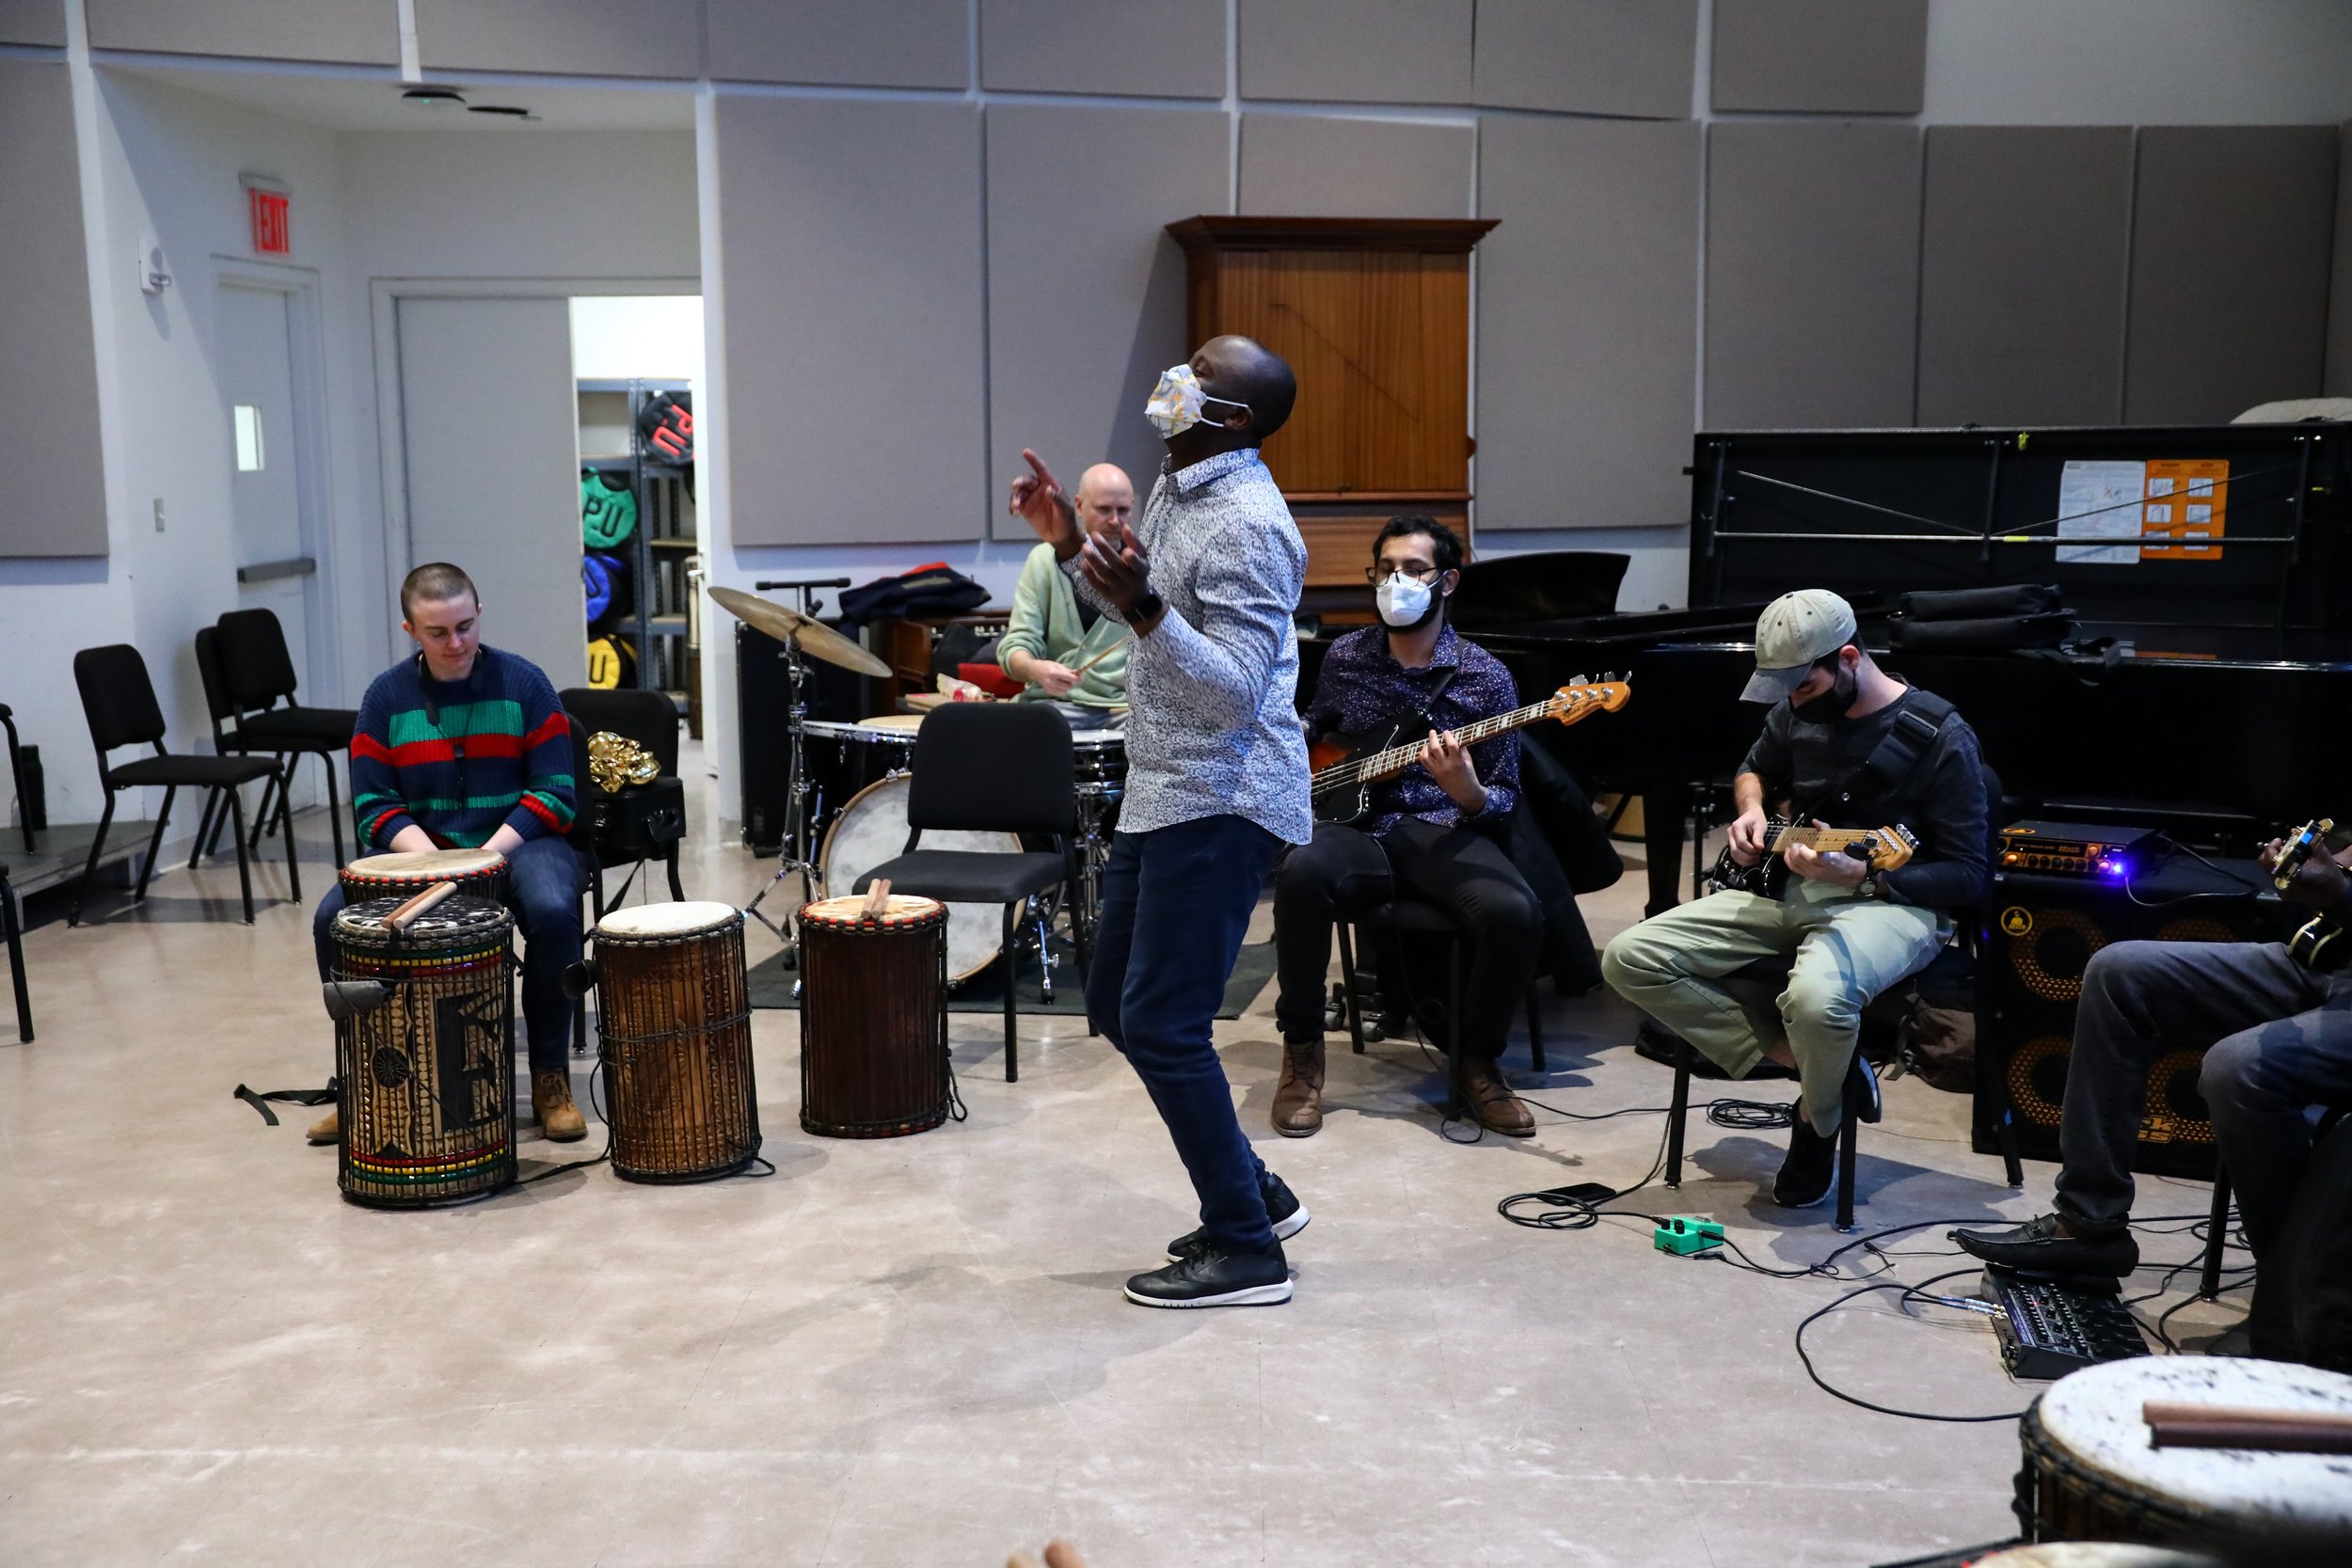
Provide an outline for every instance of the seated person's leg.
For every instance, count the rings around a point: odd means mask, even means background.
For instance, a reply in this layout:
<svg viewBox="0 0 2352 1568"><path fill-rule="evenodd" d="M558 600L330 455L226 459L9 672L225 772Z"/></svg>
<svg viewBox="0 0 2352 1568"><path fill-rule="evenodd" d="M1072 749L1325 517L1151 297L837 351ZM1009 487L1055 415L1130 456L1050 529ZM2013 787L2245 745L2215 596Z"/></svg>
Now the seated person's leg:
<svg viewBox="0 0 2352 1568"><path fill-rule="evenodd" d="M1620 932L1601 952L1601 974L1612 989L1735 1077L1745 1077L1764 1056L1770 1037L1758 1020L1717 981L1756 959L1793 953L1804 932L1786 919L1779 901L1729 890L1679 905Z"/></svg>
<svg viewBox="0 0 2352 1568"><path fill-rule="evenodd" d="M1365 907L1388 896L1390 864L1377 841L1356 828L1324 824L1317 827L1311 843L1288 849L1277 871L1273 911L1279 982L1276 1020L1285 1043L1285 1063L1271 1118L1277 1131L1291 1136L1306 1136L1320 1129L1326 995L1334 920L1343 910Z"/></svg>
<svg viewBox="0 0 2352 1568"><path fill-rule="evenodd" d="M2312 1150L2311 1107L2352 1104L2352 1011L2331 1001L2329 1005L2263 1023L2221 1038L2206 1051L2200 1087L2210 1107L2219 1154L2240 1211L2249 1244L2259 1261L2278 1235Z"/></svg>
<svg viewBox="0 0 2352 1568"><path fill-rule="evenodd" d="M1496 1131L1518 1136L1534 1132L1533 1116L1501 1076L1496 1065L1533 977L1543 936L1541 906L1501 844L1487 834L1465 828L1446 829L1409 819L1391 831L1385 841L1399 883L1448 911L1468 936L1459 1033L1466 1091L1477 1120Z"/></svg>
<svg viewBox="0 0 2352 1568"><path fill-rule="evenodd" d="M522 940L522 1006L533 1082L533 1101L547 1135L561 1142L584 1135L585 1125L569 1094L569 1050L575 1005L562 990L563 972L581 958L580 873L578 857L568 840L551 836L529 840L508 857L510 892Z"/></svg>
<svg viewBox="0 0 2352 1568"><path fill-rule="evenodd" d="M2127 1274L2137 1264L2137 1248L2127 1228L2135 1189L2130 1164L2143 1113L2149 1067L2169 1050L2201 1049L2257 1023L2303 1012L2327 996L2327 981L2294 962L2280 944L2131 942L2103 947L2086 968L2070 1058L2059 1137L2061 1156L2054 1212L2021 1226L1954 1231L1953 1236L1966 1251L1990 1262L2049 1273Z"/></svg>

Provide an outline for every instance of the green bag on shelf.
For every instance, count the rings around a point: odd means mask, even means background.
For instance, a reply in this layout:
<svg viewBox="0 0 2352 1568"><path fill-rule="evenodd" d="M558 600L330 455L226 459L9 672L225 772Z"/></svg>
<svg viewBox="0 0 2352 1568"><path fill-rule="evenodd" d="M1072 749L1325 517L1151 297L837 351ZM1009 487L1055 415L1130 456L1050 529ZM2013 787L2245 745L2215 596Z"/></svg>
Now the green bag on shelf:
<svg viewBox="0 0 2352 1568"><path fill-rule="evenodd" d="M611 488L600 474L591 471L582 475L581 489L582 537L587 547L593 549L612 549L628 539L637 527L638 514L636 498L631 490Z"/></svg>

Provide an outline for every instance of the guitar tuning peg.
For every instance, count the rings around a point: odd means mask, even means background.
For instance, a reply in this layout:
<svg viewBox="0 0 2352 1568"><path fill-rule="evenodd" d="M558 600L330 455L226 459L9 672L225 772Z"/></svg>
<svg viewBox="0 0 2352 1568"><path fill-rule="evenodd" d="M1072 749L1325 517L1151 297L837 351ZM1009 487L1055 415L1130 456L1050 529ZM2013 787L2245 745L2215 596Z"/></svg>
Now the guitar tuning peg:
<svg viewBox="0 0 2352 1568"><path fill-rule="evenodd" d="M1587 683L1585 674L1580 673L1572 677L1569 685L1581 687Z"/></svg>

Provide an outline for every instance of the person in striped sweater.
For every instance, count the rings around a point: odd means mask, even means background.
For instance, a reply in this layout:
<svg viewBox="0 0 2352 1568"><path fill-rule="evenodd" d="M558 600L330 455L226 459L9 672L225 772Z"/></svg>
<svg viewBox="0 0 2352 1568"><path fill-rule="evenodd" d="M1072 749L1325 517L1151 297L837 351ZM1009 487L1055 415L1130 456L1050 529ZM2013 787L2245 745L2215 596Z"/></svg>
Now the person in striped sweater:
<svg viewBox="0 0 2352 1568"><path fill-rule="evenodd" d="M507 901L516 911L522 941L522 1006L532 1075L532 1102L546 1136L558 1142L583 1138L586 1125L570 1090L568 1051L573 1005L562 991L562 972L582 957L580 869L568 835L576 801L569 721L546 673L525 658L482 644L477 590L461 568L439 562L417 567L402 584L403 626L420 652L375 678L363 700L348 757L358 839L366 852L414 852L456 847L494 849L507 860ZM341 887L331 887L315 912L314 938L322 980L332 973L334 919L344 902ZM313 1144L339 1141L339 1115L331 1113L309 1131Z"/></svg>

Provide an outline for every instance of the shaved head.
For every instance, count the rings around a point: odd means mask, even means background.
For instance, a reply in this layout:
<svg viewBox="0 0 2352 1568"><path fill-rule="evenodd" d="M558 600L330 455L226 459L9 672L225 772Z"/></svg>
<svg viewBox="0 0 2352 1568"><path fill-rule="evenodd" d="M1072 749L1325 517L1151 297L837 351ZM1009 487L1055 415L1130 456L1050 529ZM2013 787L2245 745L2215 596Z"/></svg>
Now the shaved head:
<svg viewBox="0 0 2352 1568"><path fill-rule="evenodd" d="M1114 464L1101 463L1091 467L1082 474L1073 504L1081 526L1089 533L1100 531L1115 532L1119 525L1128 522L1134 504L1134 489L1127 474Z"/></svg>
<svg viewBox="0 0 2352 1568"><path fill-rule="evenodd" d="M1296 387L1294 372L1284 360L1250 338L1228 334L1209 341L1195 356L1193 363L1202 384L1215 396L1248 405L1252 418L1249 433L1259 443L1270 437L1284 425L1295 402Z"/></svg>

